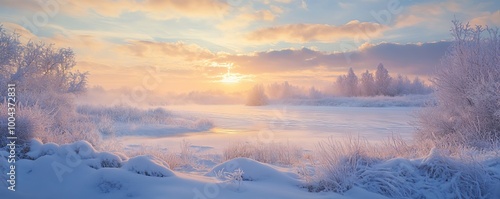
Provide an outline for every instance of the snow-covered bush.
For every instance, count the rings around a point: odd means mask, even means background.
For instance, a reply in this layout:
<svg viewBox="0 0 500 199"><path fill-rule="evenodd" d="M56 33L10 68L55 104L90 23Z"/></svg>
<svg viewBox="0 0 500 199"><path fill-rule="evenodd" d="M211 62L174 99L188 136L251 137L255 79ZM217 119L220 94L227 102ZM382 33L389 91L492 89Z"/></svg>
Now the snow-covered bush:
<svg viewBox="0 0 500 199"><path fill-rule="evenodd" d="M435 141L436 145L443 144L464 144L479 147L486 147L492 142L498 142L500 138L500 117L494 114L500 110L500 37L498 29L478 27L473 28L454 20L454 25L451 31L454 38L454 41L443 58L439 69L433 81L437 89L436 93L437 107L432 107L420 113L418 136L422 139L429 139Z"/></svg>
<svg viewBox="0 0 500 199"><path fill-rule="evenodd" d="M216 172L215 173L215 177L220 180L224 181L235 186L236 186L237 191L240 188L243 180L243 177L244 171L239 168L231 172L228 172L224 171L224 168Z"/></svg>
<svg viewBox="0 0 500 199"><path fill-rule="evenodd" d="M100 164L100 168L120 168L122 165L122 158L112 153L106 152L102 152L98 155L98 159Z"/></svg>
<svg viewBox="0 0 500 199"><path fill-rule="evenodd" d="M100 136L92 121L85 117L75 113L68 116L57 119L57 114L48 114L47 111L36 104L32 106L26 106L19 104L16 109L16 129L17 143L22 144L34 138L38 138L45 143L52 142L60 144L69 143L80 140L86 140L95 145L100 142ZM3 135L7 134L6 122L7 120L7 109L0 109L0 133ZM4 140L7 136L2 136L0 140L3 147L6 140ZM4 106L1 102L0 105Z"/></svg>

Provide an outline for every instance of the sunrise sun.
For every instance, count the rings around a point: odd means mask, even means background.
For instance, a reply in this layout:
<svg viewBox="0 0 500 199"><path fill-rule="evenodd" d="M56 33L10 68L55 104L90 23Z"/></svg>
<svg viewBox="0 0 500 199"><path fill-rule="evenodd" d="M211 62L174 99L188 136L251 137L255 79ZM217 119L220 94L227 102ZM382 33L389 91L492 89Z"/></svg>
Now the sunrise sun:
<svg viewBox="0 0 500 199"><path fill-rule="evenodd" d="M230 84L234 84L240 82L243 78L244 76L240 74L236 73L231 73L231 67L234 65L230 64L220 64L217 66L222 67L227 67L227 72L223 75L221 77L220 82Z"/></svg>

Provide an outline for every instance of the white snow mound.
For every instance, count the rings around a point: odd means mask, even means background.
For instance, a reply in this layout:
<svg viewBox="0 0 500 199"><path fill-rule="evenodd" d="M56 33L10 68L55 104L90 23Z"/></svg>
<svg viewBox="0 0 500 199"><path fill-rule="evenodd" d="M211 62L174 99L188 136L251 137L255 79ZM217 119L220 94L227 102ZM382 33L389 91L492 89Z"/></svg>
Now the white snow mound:
<svg viewBox="0 0 500 199"><path fill-rule="evenodd" d="M275 166L259 162L252 159L246 158L236 158L222 163L216 166L209 172L205 175L208 176L215 177L218 172L235 172L235 170L239 169L243 171L242 177L243 181L273 181L280 182L298 184L298 176L299 175L282 170Z"/></svg>
<svg viewBox="0 0 500 199"><path fill-rule="evenodd" d="M166 177L175 176L174 172L173 171L169 169L169 165L165 162L159 159L152 156L138 156L128 160L123 166L122 168L135 173L148 176L159 177Z"/></svg>

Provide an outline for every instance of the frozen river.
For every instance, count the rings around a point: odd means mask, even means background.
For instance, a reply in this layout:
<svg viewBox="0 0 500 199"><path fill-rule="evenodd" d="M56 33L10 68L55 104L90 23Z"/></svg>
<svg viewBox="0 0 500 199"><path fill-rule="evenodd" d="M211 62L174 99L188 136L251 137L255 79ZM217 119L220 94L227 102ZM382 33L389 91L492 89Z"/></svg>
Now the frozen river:
<svg viewBox="0 0 500 199"><path fill-rule="evenodd" d="M217 150L232 142L288 142L300 145L307 149L313 149L319 141L327 139L345 137L349 135L360 136L370 141L380 141L393 134L398 134L406 139L410 139L415 129L409 123L414 120L412 115L420 108L412 107L342 107L320 106L290 106L278 105L258 107L253 107L238 105L188 105L184 106L170 106L164 107L177 115L189 116L211 120L216 125L210 131L176 134L163 137L148 137L143 136L137 137L132 136L122 137L123 141L129 144L136 144L166 146L178 146L181 140L187 140L192 144L201 148Z"/></svg>

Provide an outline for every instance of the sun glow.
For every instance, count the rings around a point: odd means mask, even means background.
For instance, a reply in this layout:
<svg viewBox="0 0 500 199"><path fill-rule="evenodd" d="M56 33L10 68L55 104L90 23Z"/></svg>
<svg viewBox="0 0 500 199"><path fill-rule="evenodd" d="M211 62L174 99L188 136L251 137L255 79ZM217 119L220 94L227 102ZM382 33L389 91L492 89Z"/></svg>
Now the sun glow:
<svg viewBox="0 0 500 199"><path fill-rule="evenodd" d="M227 83L236 83L240 82L240 81L242 78L243 77L235 74L226 73L228 74L224 74L221 80L220 81L220 82Z"/></svg>
<svg viewBox="0 0 500 199"><path fill-rule="evenodd" d="M243 77L242 75L235 73L232 74L230 70L233 64L231 63L227 64L228 63L224 64L218 64L219 67L227 67L227 73L223 75L222 74L222 79L219 81L223 83L228 83L232 84L240 82Z"/></svg>

